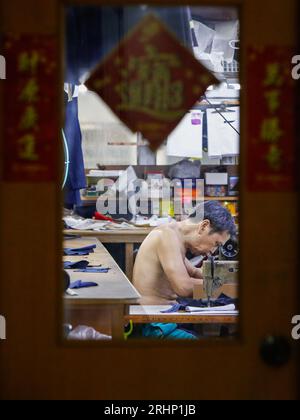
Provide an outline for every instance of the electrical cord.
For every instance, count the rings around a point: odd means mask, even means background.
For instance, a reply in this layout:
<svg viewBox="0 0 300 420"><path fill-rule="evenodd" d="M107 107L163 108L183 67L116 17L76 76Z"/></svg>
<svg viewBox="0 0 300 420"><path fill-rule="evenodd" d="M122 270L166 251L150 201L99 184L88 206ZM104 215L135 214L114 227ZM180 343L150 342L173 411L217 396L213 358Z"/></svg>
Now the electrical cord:
<svg viewBox="0 0 300 420"><path fill-rule="evenodd" d="M213 107L215 110L224 120L239 136L240 134L240 133L232 124L229 120L227 120L225 116L219 111L218 107L211 103L208 99L206 95L203 96L203 97L209 105Z"/></svg>

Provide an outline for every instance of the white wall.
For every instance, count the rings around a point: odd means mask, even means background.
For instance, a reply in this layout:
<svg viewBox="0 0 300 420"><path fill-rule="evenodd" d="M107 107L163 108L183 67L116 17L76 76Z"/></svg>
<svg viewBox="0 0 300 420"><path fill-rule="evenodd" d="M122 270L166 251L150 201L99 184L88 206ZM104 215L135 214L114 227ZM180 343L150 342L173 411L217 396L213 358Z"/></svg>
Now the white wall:
<svg viewBox="0 0 300 420"><path fill-rule="evenodd" d="M95 93L89 91L85 93L79 93L78 104L79 102L79 118L83 140L83 150L85 165L86 169L96 168L97 164L104 165L137 165L137 146L110 146L108 143L122 142L126 144L137 142L137 136L131 133L129 129L122 124L109 108Z"/></svg>

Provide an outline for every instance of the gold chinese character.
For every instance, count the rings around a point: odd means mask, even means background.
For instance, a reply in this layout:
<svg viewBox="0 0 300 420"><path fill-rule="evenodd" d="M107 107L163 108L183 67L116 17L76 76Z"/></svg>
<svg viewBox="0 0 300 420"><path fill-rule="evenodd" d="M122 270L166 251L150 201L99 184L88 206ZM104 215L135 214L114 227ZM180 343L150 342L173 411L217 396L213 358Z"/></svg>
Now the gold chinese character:
<svg viewBox="0 0 300 420"><path fill-rule="evenodd" d="M141 38L141 42L149 42L150 39L157 35L160 31L160 27L158 22L151 22L151 23L143 28L143 30Z"/></svg>
<svg viewBox="0 0 300 420"><path fill-rule="evenodd" d="M31 106L28 106L26 109L21 121L20 125L20 129L22 130L26 130L34 128L38 120L38 116L37 112L35 108Z"/></svg>
<svg viewBox="0 0 300 420"><path fill-rule="evenodd" d="M282 153L280 149L277 145L274 145L270 146L267 156L267 160L269 167L273 170L279 170L281 166L282 162Z"/></svg>
<svg viewBox="0 0 300 420"><path fill-rule="evenodd" d="M178 80L172 80L172 76L171 69L180 66L176 55L169 53L161 52L154 46L148 44L145 47L145 55L138 57L131 57L129 60L128 68L120 72L122 79L114 88L120 97L121 103L116 107L120 110L134 110L148 114L156 117L169 119L174 118L174 111L176 116L184 101L184 86L182 81Z"/></svg>
<svg viewBox="0 0 300 420"><path fill-rule="evenodd" d="M22 91L20 95L20 99L25 102L30 103L36 102L38 99L39 87L37 83L36 79L30 79Z"/></svg>
<svg viewBox="0 0 300 420"><path fill-rule="evenodd" d="M32 74L36 72L40 59L40 57L37 51L33 51L32 53L25 52L19 55L19 63L18 65L19 71L23 73L28 72L32 73Z"/></svg>
<svg viewBox="0 0 300 420"><path fill-rule="evenodd" d="M273 113L277 111L280 106L280 91L278 90L273 90L265 93L265 96L267 101L267 105L270 112Z"/></svg>
<svg viewBox="0 0 300 420"><path fill-rule="evenodd" d="M132 107L139 107L142 102L142 98L141 83L138 81L133 81L129 86L129 101Z"/></svg>
<svg viewBox="0 0 300 420"><path fill-rule="evenodd" d="M278 142L278 141L283 134L282 130L280 129L279 120L278 118L270 118L264 120L261 131L261 138L266 141L271 143Z"/></svg>
<svg viewBox="0 0 300 420"><path fill-rule="evenodd" d="M266 87L273 86L282 86L283 80L283 79L280 73L280 64L278 63L272 63L267 66L267 71L266 78L264 81L264 86L268 86Z"/></svg>
<svg viewBox="0 0 300 420"><path fill-rule="evenodd" d="M22 159L29 161L37 161L39 157L38 156L36 152L36 140L35 136L31 134L27 134L18 140L19 146L20 146L19 153L19 157Z"/></svg>

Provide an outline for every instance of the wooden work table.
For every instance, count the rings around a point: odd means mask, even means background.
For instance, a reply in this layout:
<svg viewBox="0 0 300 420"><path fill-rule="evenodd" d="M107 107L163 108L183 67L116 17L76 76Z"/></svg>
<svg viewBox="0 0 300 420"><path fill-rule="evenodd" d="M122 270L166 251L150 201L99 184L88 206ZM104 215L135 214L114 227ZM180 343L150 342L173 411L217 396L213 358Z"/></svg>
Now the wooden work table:
<svg viewBox="0 0 300 420"><path fill-rule="evenodd" d="M146 228L141 228L110 230L97 231L85 230L65 230L64 233L66 235L79 235L82 237L93 237L98 239L101 243L106 244L125 244L125 254L126 276L132 282L134 259L134 244L141 244L153 229L153 228L148 227Z"/></svg>
<svg viewBox="0 0 300 420"><path fill-rule="evenodd" d="M83 260L87 260L92 265L102 265L103 268L111 268L107 274L99 273L95 274L89 273L81 273L74 270L67 270L70 276L72 281L80 280L98 283L98 287L94 287L75 290L78 296L65 296L64 300L65 318L65 322L74 326L81 325L91 326L101 333L112 335L113 339L122 340L124 332L124 317L128 312L129 305L137 304L140 298L139 294L111 256L102 244L94 237L66 240L64 241L64 248L79 248L94 244L98 247L88 256L64 256L64 261L69 261L74 262Z"/></svg>
<svg viewBox="0 0 300 420"><path fill-rule="evenodd" d="M169 313L163 313L160 311L164 311L170 308L170 305L150 306L140 306L134 305L130 307L130 313L124 318L128 321L132 319L134 323L142 324L153 323L167 323L190 324L236 324L238 320L239 315L237 311L232 311L234 312L226 314L192 313L183 312Z"/></svg>
<svg viewBox="0 0 300 420"><path fill-rule="evenodd" d="M200 324L233 324L238 324L238 313L219 314L185 313L181 312L175 313L160 313L171 306L138 306L140 295L133 286L103 245L99 242L99 238L104 238L112 244L115 239L114 233L119 241L125 242L127 231L118 232L103 231L99 232L84 231L85 238L65 240L64 247L69 248L78 248L94 244L98 246L90 256L65 256L64 261L76 261L87 260L92 265L100 265L112 269L106 274L99 274L77 273L73 270L68 270L72 281L80 280L85 281L91 281L97 283L99 287L75 290L78 296L65 296L64 300L65 316L65 322L74 326L81 325L91 326L101 333L111 335L114 340L124 340L124 324L132 320L134 324L157 323ZM140 239L150 231L143 230L143 234L140 229L138 233ZM79 234L83 232L71 230L64 233L71 234ZM136 238L135 234L127 239L136 243Z"/></svg>

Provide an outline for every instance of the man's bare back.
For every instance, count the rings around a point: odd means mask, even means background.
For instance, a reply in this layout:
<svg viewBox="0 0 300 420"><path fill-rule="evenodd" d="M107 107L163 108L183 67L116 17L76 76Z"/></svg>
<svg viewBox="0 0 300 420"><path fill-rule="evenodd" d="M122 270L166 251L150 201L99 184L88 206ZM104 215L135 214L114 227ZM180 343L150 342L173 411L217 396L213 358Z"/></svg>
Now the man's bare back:
<svg viewBox="0 0 300 420"><path fill-rule="evenodd" d="M188 249L182 230L182 223L174 222L155 229L146 239L143 243L140 249L135 263L133 279L133 283L142 296L141 304L148 305L154 305L174 303L179 296L192 297L194 284L202 284L202 275L201 270L195 268L190 265L185 256Z"/></svg>
<svg viewBox="0 0 300 420"><path fill-rule="evenodd" d="M168 304L175 301L177 296L172 288L168 279L163 269L160 258L158 254L160 248L160 244L162 240L162 236L168 235L172 240L177 242L178 250L178 255L184 262L185 250L178 237L177 227L177 223L175 222L165 226L159 227L152 231L143 243L136 258L133 277L133 283L143 297L141 303L150 305L161 304Z"/></svg>

